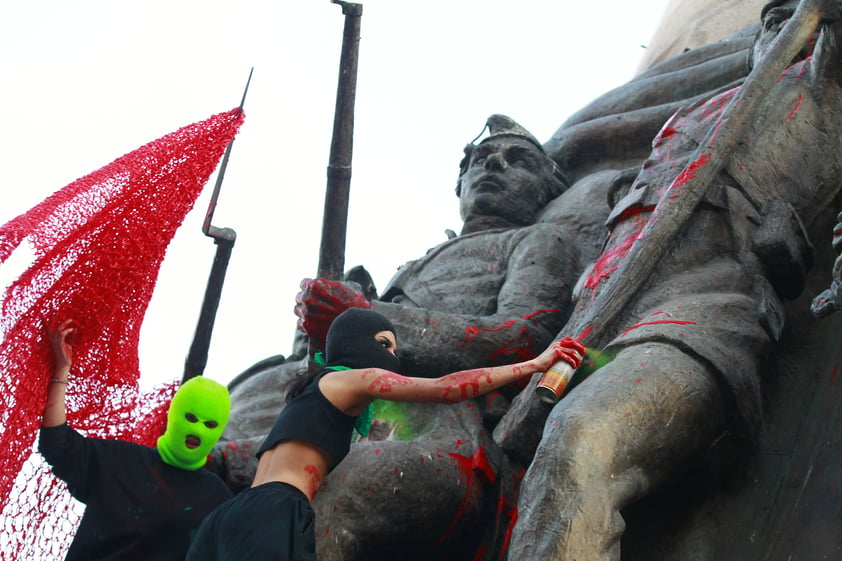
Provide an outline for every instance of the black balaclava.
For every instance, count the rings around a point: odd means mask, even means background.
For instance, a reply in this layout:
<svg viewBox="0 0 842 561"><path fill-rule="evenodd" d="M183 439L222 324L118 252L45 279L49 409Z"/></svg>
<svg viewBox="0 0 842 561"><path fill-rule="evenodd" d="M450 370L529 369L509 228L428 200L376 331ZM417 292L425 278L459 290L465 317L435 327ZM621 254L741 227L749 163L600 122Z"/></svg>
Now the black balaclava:
<svg viewBox="0 0 842 561"><path fill-rule="evenodd" d="M325 352L325 367L341 366L353 369L380 368L395 372L399 372L400 360L374 339L374 335L382 331L390 331L395 334L395 328L389 320L378 312L369 309L349 308L334 319L328 331Z"/></svg>

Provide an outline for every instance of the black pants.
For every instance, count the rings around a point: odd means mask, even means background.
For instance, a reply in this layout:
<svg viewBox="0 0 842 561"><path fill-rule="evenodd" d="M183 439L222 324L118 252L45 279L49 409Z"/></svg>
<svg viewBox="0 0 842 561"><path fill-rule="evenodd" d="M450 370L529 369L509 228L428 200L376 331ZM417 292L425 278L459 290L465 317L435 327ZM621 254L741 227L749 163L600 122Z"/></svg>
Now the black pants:
<svg viewBox="0 0 842 561"><path fill-rule="evenodd" d="M282 482L270 482L246 490L219 506L205 518L189 550L186 561L316 561L315 546L315 514L305 495L295 487Z"/></svg>

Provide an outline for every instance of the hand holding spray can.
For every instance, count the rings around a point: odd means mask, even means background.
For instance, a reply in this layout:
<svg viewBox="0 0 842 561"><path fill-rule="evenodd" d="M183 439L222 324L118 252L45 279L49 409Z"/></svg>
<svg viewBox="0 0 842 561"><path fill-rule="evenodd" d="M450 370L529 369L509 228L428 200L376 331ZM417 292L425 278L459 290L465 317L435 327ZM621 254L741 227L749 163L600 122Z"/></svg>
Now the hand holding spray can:
<svg viewBox="0 0 842 561"><path fill-rule="evenodd" d="M585 347L572 338L566 337L561 341L565 346L557 350L559 360L555 363L543 374L536 387L536 392L543 403L554 404L559 401L576 370L580 366L586 352Z"/></svg>

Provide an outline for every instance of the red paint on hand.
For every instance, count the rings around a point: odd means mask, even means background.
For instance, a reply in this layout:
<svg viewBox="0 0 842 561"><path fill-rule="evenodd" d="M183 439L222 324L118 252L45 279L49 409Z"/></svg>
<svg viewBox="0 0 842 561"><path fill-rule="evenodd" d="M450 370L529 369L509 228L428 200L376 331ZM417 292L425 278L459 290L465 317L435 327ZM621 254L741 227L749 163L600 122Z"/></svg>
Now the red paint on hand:
<svg viewBox="0 0 842 561"><path fill-rule="evenodd" d="M554 343L554 349L557 359L565 362L575 369L580 367L582 360L586 353L586 348L578 341L569 337L564 337Z"/></svg>
<svg viewBox="0 0 842 561"><path fill-rule="evenodd" d="M295 314L299 317L298 328L307 334L314 342L321 343L325 341L329 327L335 317L349 308L371 308L370 304L365 298L363 294L338 281L334 281L322 278L303 279L300 284L301 291L296 296Z"/></svg>

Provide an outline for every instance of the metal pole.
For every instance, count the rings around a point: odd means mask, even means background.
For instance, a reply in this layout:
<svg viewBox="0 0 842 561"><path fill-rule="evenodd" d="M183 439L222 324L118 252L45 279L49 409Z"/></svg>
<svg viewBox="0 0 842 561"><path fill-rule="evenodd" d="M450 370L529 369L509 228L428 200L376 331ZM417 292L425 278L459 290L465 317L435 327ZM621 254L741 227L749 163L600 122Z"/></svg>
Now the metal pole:
<svg viewBox="0 0 842 561"><path fill-rule="evenodd" d="M202 228L202 232L213 239L217 247L206 287L204 298L193 340L186 359L182 379L182 384L193 377L203 375L207 362L210 342L226 273L233 247L236 240L236 232L228 227L219 228L211 224L225 172L234 142L233 139L226 148L216 180ZM239 109L242 111L253 71L252 67L247 81Z"/></svg>
<svg viewBox="0 0 842 561"><path fill-rule="evenodd" d="M345 19L334 120L333 134L327 171L327 178L320 249L317 276L333 280L341 280L344 270L345 250L353 141L354 113L362 5L337 0L331 2L341 5Z"/></svg>

